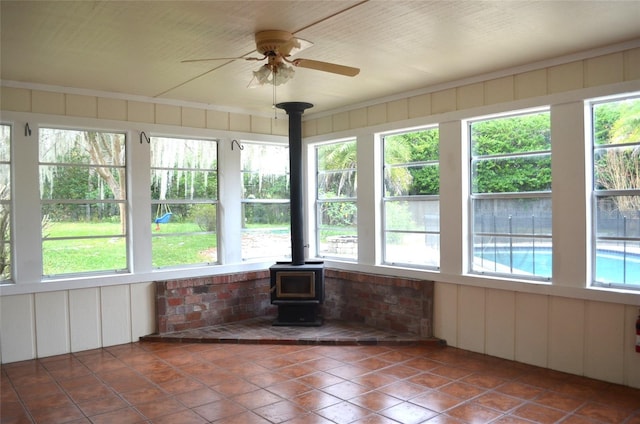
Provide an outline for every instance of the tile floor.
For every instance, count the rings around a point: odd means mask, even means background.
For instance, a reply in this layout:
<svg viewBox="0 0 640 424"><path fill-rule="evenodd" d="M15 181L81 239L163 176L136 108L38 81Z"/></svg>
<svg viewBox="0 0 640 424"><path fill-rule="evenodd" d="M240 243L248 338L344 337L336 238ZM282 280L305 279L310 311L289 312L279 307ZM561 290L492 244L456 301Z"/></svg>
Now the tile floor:
<svg viewBox="0 0 640 424"><path fill-rule="evenodd" d="M277 340L250 340L239 337L236 343L185 343L147 341L40 359L1 365L0 423L154 423L158 424L223 423L310 423L375 423L386 424L409 423L615 423L640 424L640 390L565 374L431 343L408 344L395 343L327 345L322 342L298 344L288 342L279 345Z"/></svg>

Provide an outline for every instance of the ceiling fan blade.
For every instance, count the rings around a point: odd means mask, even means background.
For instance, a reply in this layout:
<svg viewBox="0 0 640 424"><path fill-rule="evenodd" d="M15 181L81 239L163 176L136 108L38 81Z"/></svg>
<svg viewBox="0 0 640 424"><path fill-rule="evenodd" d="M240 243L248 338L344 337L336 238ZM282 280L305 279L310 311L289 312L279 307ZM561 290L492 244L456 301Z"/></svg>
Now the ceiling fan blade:
<svg viewBox="0 0 640 424"><path fill-rule="evenodd" d="M312 42L303 39L292 37L291 39L278 48L279 53L285 57L291 56L296 54L303 50L304 50L314 45Z"/></svg>
<svg viewBox="0 0 640 424"><path fill-rule="evenodd" d="M260 61L266 59L266 56L261 58L249 57L218 57L214 58L194 59L182 60L181 63L190 63L203 62L221 60L239 60L256 61Z"/></svg>
<svg viewBox="0 0 640 424"><path fill-rule="evenodd" d="M291 61L295 66L305 68L313 69L352 77L358 75L361 69L352 67L341 65L331 63L308 59L301 59L303 58Z"/></svg>

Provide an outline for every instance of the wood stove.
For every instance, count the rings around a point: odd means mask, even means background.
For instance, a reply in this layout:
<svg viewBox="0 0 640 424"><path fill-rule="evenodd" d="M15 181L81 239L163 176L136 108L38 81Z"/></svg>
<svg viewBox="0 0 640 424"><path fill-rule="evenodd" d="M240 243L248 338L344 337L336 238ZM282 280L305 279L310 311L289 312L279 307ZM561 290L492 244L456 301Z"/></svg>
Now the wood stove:
<svg viewBox="0 0 640 424"><path fill-rule="evenodd" d="M278 316L272 325L287 326L322 326L322 319L319 313L319 305L324 301L324 262L305 262L303 224L304 226L302 189L303 185L302 164L302 115L305 109L312 108L312 104L300 102L277 103L277 107L285 110L289 116L290 187L290 199L292 260L288 262L278 262L270 268L271 284L271 303L278 306Z"/></svg>
<svg viewBox="0 0 640 424"><path fill-rule="evenodd" d="M319 313L319 305L324 301L324 266L322 262L313 262L309 261L302 265L294 265L290 262L278 262L270 268L271 276L271 303L278 306L278 316L272 325L281 326L322 326L322 318Z"/></svg>

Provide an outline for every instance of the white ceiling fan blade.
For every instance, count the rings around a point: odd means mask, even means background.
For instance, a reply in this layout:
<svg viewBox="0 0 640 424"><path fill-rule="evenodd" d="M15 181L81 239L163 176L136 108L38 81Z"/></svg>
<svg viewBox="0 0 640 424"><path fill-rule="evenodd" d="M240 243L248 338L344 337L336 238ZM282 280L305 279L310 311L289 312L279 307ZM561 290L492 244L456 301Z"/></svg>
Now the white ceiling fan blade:
<svg viewBox="0 0 640 424"><path fill-rule="evenodd" d="M318 70L337 74L352 77L358 75L361 69L352 67L341 65L331 63L308 59L301 59L303 58L291 61L295 66L305 68Z"/></svg>

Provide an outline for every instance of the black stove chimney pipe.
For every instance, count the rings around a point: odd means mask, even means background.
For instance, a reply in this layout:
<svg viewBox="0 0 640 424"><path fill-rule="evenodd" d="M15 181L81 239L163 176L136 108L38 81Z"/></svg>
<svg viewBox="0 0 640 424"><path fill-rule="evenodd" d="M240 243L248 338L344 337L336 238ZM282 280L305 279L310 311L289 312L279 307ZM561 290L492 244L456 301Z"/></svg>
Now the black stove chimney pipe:
<svg viewBox="0 0 640 424"><path fill-rule="evenodd" d="M286 102L276 104L276 107L285 110L289 117L289 145L290 167L290 199L291 233L292 265L305 265L304 241L303 230L304 225L303 208L303 188L302 184L303 180L302 169L302 115L305 109L313 107L313 104L302 102Z"/></svg>

